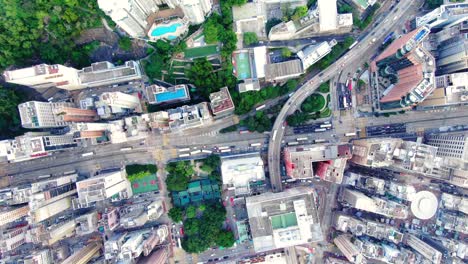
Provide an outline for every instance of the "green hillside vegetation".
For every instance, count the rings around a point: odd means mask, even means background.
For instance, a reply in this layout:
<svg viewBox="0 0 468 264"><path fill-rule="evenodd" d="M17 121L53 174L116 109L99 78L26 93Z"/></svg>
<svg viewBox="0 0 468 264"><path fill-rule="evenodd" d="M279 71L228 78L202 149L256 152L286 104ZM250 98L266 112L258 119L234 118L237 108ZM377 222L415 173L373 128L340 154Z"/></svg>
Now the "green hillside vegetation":
<svg viewBox="0 0 468 264"><path fill-rule="evenodd" d="M104 13L98 8L96 0L85 1L73 0L23 1L15 0L0 0L0 15L1 19L0 26L0 70L10 65L23 66L28 66L39 61L62 64L66 62L70 61L70 54L78 49L73 40L84 31L82 30L101 26L101 18L105 17Z"/></svg>

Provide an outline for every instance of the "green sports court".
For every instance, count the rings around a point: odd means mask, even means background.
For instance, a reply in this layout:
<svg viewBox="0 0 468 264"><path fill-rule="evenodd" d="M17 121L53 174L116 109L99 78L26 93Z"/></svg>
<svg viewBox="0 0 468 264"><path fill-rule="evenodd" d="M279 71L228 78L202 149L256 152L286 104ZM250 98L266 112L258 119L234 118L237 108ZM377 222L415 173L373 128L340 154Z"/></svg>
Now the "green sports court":
<svg viewBox="0 0 468 264"><path fill-rule="evenodd" d="M251 78L251 73L249 57L249 53L247 52L240 52L235 54L233 59L234 73L240 81L241 80Z"/></svg>

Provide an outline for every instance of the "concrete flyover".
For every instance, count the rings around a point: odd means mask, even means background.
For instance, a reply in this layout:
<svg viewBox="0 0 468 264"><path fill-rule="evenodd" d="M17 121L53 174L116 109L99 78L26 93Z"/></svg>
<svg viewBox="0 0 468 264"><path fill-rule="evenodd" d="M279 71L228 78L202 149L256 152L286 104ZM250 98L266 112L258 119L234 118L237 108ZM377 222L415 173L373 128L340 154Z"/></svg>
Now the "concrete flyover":
<svg viewBox="0 0 468 264"><path fill-rule="evenodd" d="M270 179L273 191L278 192L282 191L280 167L281 142L285 133L285 128L284 123L287 117L295 112L306 98L315 92L315 91L322 82L329 79L338 72L345 65L353 64L354 65L361 65L369 59L360 55L371 49L375 50L379 47L384 36L388 34L389 30L397 23L403 24L405 19L401 19L417 1L405 0L401 0L395 7L392 12L388 12L386 16L381 18L385 21L376 28L373 23L374 28L351 50L326 69L300 87L288 100L278 115L273 126L271 136L269 143L268 156L268 163Z"/></svg>

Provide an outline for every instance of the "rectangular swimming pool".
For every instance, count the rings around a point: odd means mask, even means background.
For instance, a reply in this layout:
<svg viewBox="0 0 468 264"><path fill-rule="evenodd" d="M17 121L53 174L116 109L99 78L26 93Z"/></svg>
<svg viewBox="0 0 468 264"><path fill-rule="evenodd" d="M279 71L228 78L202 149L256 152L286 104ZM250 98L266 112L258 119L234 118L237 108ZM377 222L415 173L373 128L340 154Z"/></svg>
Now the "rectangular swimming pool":
<svg viewBox="0 0 468 264"><path fill-rule="evenodd" d="M187 98L187 96L186 92L184 88L180 88L170 91L166 91L162 93L155 94L156 103L160 103L173 101L178 100L182 100Z"/></svg>

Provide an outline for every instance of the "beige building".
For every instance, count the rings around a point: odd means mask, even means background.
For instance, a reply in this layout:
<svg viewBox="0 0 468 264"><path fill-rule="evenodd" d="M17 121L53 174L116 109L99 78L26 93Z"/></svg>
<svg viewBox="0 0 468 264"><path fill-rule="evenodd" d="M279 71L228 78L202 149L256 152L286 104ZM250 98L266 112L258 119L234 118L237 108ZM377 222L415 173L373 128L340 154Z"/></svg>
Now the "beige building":
<svg viewBox="0 0 468 264"><path fill-rule="evenodd" d="M120 199L127 198L131 197L133 195L130 183L127 179L125 170L120 170L106 173L84 180L80 181L76 183L78 195L77 199L73 201L74 208L83 208L91 206L93 203L104 200L109 199L115 195Z"/></svg>
<svg viewBox="0 0 468 264"><path fill-rule="evenodd" d="M92 242L86 246L73 254L66 259L61 263L64 264L84 264L88 263L91 259L100 255L100 251L103 246L102 242Z"/></svg>
<svg viewBox="0 0 468 264"><path fill-rule="evenodd" d="M360 250L352 243L350 239L351 237L348 235L344 234L335 238L334 241L335 244L348 260L354 263L357 259L360 254Z"/></svg>
<svg viewBox="0 0 468 264"><path fill-rule="evenodd" d="M0 226L2 226L20 219L28 215L29 211L29 206L21 206L23 207L13 208L4 208L0 213Z"/></svg>
<svg viewBox="0 0 468 264"><path fill-rule="evenodd" d="M406 239L406 244L412 248L423 256L427 259L431 261L435 264L439 264L442 263L442 253L431 246L417 237L411 234L407 234Z"/></svg>
<svg viewBox="0 0 468 264"><path fill-rule="evenodd" d="M80 82L78 76L78 72L76 69L57 64L54 65L40 64L35 66L14 70L4 72L5 82L12 83L32 87L37 89L53 87L57 87L62 89L69 90L81 89L83 86Z"/></svg>

